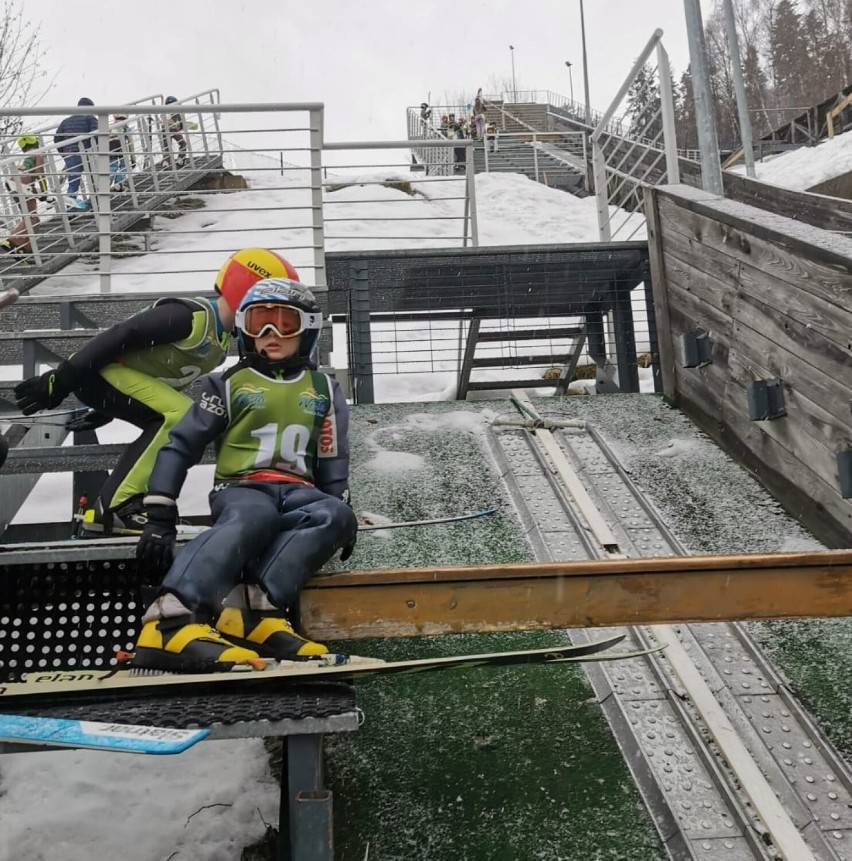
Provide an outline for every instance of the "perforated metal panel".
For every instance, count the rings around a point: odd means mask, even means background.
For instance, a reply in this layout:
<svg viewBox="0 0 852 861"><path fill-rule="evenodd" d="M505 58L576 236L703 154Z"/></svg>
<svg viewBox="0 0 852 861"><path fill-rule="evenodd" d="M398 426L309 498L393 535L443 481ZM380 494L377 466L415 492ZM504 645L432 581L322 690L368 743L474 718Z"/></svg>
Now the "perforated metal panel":
<svg viewBox="0 0 852 861"><path fill-rule="evenodd" d="M85 668L108 668L113 665L116 650L133 648L144 608L159 584L160 576L140 573L134 561L114 560L97 560L68 563L53 562L29 565L0 565L0 681L16 681L23 673L38 670Z"/></svg>

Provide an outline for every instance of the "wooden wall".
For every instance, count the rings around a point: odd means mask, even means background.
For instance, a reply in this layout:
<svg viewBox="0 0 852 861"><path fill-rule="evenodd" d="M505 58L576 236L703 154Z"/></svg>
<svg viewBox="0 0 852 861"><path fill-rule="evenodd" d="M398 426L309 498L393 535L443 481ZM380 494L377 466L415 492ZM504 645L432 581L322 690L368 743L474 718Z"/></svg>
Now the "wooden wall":
<svg viewBox="0 0 852 861"><path fill-rule="evenodd" d="M756 475L786 508L832 547L852 547L852 499L842 499L836 454L852 450L852 237L833 233L683 185L655 188L645 198L664 394ZM746 388L751 380L781 379L787 416L765 421L750 421ZM680 348L682 333L705 329L712 343L712 362L702 367L684 368Z"/></svg>

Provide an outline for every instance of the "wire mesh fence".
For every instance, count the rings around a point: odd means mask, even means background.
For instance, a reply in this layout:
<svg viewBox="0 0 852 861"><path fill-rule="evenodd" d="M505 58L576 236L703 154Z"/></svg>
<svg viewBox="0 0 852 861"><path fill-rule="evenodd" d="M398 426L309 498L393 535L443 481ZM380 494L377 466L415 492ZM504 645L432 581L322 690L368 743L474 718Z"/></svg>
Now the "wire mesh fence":
<svg viewBox="0 0 852 861"><path fill-rule="evenodd" d="M405 390L422 399L464 397L473 392L517 387L567 390L574 379L592 380L574 388L601 391L640 391L640 376L649 380L646 388L652 388L656 339L645 243L625 243L605 249L594 246L546 246L506 249L484 248L461 252L404 252L328 255L329 305L335 328L335 367L348 367L354 398L360 402L393 401Z"/></svg>

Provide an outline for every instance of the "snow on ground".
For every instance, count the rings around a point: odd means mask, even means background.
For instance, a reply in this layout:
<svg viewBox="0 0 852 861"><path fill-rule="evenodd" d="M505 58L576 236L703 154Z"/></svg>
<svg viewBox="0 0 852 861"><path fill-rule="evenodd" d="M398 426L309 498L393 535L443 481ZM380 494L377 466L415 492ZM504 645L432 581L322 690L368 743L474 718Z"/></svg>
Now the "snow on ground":
<svg viewBox="0 0 852 861"><path fill-rule="evenodd" d="M241 848L264 835L264 822L275 822L279 789L270 777L267 754L260 739L207 742L178 757L135 757L82 751L9 755L0 758L0 861L80 861L119 857L126 861L172 858L176 861L223 861L240 858ZM116 261L114 291L208 292L213 273L232 249L257 244L286 249L294 263L309 273L311 236L304 212L293 210L283 234L281 206L291 206L306 193L294 190L299 177L282 177L257 157L233 155L250 174L249 191L207 196L205 207L160 225L155 254ZM413 247L460 247L461 227L460 182L414 181L415 195L382 186L358 184L348 175L344 187L325 190L329 218L349 219L328 223L328 250ZM491 174L475 179L481 245L518 245L597 241L595 199L580 200L534 183L519 175ZM379 376L380 397L391 402L451 398L452 371ZM48 476L41 481L23 519L58 520L69 516L70 476ZM832 159L852 158L852 135L802 152L807 155L793 165L794 152L784 157L783 180L789 187L803 187L825 177L804 170L831 147ZM98 292L97 272L80 262L37 292ZM185 513L205 510L211 467L197 467L180 502ZM135 431L116 421L99 433L104 443L130 440ZM405 470L415 465L400 452L389 463L386 452L376 452L375 466ZM663 458L687 455L691 442L677 439L657 454ZM399 223L393 213L426 220ZM397 176L410 180L412 176L400 168ZM395 174L381 170L381 179Z"/></svg>
<svg viewBox="0 0 852 861"><path fill-rule="evenodd" d="M796 190L806 190L824 181L852 171L852 131L818 143L815 147L803 147L767 157L755 165L756 178L766 183ZM745 165L741 164L732 169L736 172L745 175Z"/></svg>

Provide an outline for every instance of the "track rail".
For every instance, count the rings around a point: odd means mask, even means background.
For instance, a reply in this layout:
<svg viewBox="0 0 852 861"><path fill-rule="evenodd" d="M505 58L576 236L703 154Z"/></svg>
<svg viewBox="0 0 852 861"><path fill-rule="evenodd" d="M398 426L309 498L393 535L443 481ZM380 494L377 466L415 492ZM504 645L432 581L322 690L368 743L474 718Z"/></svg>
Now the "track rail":
<svg viewBox="0 0 852 861"><path fill-rule="evenodd" d="M743 625L734 622L669 626L646 626L622 629L637 648L660 641L669 644L665 654L617 666L596 665L587 668L587 674L672 859L777 859L835 861L852 858L852 772L792 694ZM594 427L575 421L572 427L547 427L522 396L515 396L516 406L529 421L527 428L493 427L488 440L528 530L529 539L541 561L686 555L685 549ZM585 632L575 634L579 640L589 639Z"/></svg>

